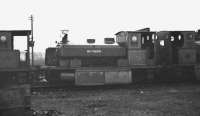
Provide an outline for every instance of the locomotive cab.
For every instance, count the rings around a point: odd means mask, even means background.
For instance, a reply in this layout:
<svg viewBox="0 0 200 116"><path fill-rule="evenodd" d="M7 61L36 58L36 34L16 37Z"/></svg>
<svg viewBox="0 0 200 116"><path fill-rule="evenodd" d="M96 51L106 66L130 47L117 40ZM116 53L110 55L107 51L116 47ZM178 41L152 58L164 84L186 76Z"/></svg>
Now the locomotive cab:
<svg viewBox="0 0 200 116"><path fill-rule="evenodd" d="M19 66L28 66L30 60L28 56L29 52L28 50L24 51L25 52L14 49L14 40L16 36L21 36L19 37L23 36L27 37L27 40L29 45L27 45L27 49L29 49L28 48L31 43L32 42L29 42L29 36L31 33L31 31L27 30L20 30L16 31L0 31L0 51L2 54L1 60L2 62L1 68L15 68ZM22 58L22 55L25 54L25 58ZM3 56L5 57L7 58L3 58ZM5 55L6 53L8 56ZM4 53L5 51L5 54Z"/></svg>
<svg viewBox="0 0 200 116"><path fill-rule="evenodd" d="M194 66L196 62L196 51L194 41L195 43L195 36L194 38L195 32L193 31L162 31L157 33L158 37L158 39L156 42L156 64L162 67L158 72L160 73L160 76L165 77L162 79L167 79L164 81L172 80L170 81L174 81L189 80L194 79Z"/></svg>
<svg viewBox="0 0 200 116"><path fill-rule="evenodd" d="M135 82L146 82L151 81L154 79L156 70L155 70L156 68L154 64L155 64L155 46L156 36L157 38L156 32L152 32L149 28L145 28L145 29L134 31L123 31L119 32L116 34L117 42L120 45L118 46L123 46L127 48L128 58L128 63L131 69L132 73L132 81Z"/></svg>
<svg viewBox="0 0 200 116"><path fill-rule="evenodd" d="M162 32L158 32L158 41L156 42L157 60L157 64L164 65L188 65L195 64L196 60L196 51L194 48L195 36L195 32L191 31L160 31Z"/></svg>
<svg viewBox="0 0 200 116"><path fill-rule="evenodd" d="M0 32L0 70L0 75L3 77L10 77L16 82L23 82L27 81L29 67L30 61L30 57L29 48L33 46L32 42L30 42L30 38L31 32L30 30L3 30L1 31ZM14 42L15 36L23 36L27 37L27 49L25 53L25 58L22 59L24 60L20 60L20 56L22 56L19 50L15 50L14 47ZM5 78L1 78L5 80L6 82ZM11 78L6 78L9 79Z"/></svg>
<svg viewBox="0 0 200 116"><path fill-rule="evenodd" d="M147 31L123 31L119 32L116 34L117 42L120 46L123 46L127 48L128 50L128 55L129 65L134 66L142 66L153 65L154 63L154 45L156 37L156 33L149 30Z"/></svg>

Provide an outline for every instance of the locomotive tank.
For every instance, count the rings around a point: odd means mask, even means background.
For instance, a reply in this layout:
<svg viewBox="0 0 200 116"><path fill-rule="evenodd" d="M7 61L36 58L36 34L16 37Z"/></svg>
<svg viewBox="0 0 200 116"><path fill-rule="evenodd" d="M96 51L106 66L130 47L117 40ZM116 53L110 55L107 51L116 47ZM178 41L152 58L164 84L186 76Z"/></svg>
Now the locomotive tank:
<svg viewBox="0 0 200 116"><path fill-rule="evenodd" d="M115 45L65 45L60 48L60 56L63 57L112 57L110 56L115 57L122 57L126 56L126 52L125 48Z"/></svg>
<svg viewBox="0 0 200 116"><path fill-rule="evenodd" d="M46 65L52 65L66 67L72 67L77 66L81 67L98 66L117 66L118 59L122 59L127 57L126 48L124 48L119 46L111 45L113 46L107 45L64 45L64 46L57 48L48 48L46 51Z"/></svg>

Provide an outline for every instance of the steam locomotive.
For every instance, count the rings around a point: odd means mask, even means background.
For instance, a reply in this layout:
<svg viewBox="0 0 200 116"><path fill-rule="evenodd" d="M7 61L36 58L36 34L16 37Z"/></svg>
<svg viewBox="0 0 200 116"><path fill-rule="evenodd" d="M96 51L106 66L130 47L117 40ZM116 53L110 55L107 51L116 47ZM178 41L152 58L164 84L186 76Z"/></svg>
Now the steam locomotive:
<svg viewBox="0 0 200 116"><path fill-rule="evenodd" d="M106 45L69 45L68 42L67 34L63 37L61 43L56 47L50 47L46 49L45 62L46 66L45 71L46 78L49 83L54 84L76 85L79 86L104 85L117 84L125 84L145 82L176 81L197 80L199 76L199 65L198 67L200 53L198 51L199 47L196 41L200 38L200 32L192 31L161 31L157 32L151 31L149 27L144 29L134 31L121 31L115 34L116 40L113 38L105 38L104 41ZM88 43L92 43L96 40L91 39L87 39ZM116 42L118 45L110 45Z"/></svg>

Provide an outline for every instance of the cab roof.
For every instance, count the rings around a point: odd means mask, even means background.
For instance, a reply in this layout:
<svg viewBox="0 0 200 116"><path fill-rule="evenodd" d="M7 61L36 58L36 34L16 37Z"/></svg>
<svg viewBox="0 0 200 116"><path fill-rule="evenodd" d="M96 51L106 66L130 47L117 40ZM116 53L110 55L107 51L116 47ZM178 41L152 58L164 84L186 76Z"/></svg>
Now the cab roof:
<svg viewBox="0 0 200 116"><path fill-rule="evenodd" d="M0 32L6 32L11 33L12 36L24 36L31 35L31 30L0 30Z"/></svg>

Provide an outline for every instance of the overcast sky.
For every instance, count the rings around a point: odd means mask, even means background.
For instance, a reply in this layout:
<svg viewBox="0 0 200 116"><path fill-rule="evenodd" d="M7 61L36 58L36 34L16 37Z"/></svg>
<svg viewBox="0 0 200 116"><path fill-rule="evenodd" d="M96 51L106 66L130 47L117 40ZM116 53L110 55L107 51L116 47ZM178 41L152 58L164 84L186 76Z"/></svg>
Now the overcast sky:
<svg viewBox="0 0 200 116"><path fill-rule="evenodd" d="M195 30L200 29L200 9L198 0L131 0L1 0L0 13L1 17L0 20L0 29L7 29L11 30L16 29L30 29L30 23L28 18L32 13L34 16L34 38L36 42L35 51L39 51L44 52L45 48L55 46L55 41L58 41L62 38L60 37L61 33L60 30L66 29L70 30L69 33L69 40L74 44L85 44L87 38L92 38L96 39L98 44L103 44L103 38L108 37L113 37L116 32L123 30L134 30L146 27L149 27L156 31L163 30ZM21 45L18 41L17 45L18 47L25 46L21 41Z"/></svg>

